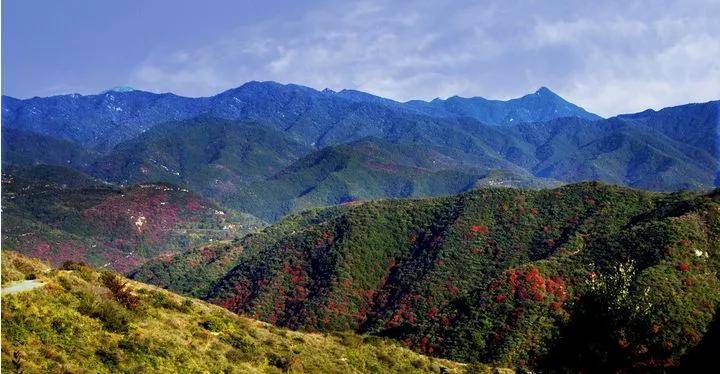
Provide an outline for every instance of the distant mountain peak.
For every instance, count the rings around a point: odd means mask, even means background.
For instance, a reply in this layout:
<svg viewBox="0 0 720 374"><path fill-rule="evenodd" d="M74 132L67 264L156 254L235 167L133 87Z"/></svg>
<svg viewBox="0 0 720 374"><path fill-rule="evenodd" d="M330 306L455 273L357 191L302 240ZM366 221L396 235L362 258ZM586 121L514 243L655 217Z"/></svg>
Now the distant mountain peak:
<svg viewBox="0 0 720 374"><path fill-rule="evenodd" d="M101 92L100 94L104 94L112 92L130 92L135 91L135 89L131 87L127 86L116 86Z"/></svg>
<svg viewBox="0 0 720 374"><path fill-rule="evenodd" d="M544 86L541 86L537 91L536 89L535 94L538 95L552 95L557 96L557 94L556 94L548 88Z"/></svg>
<svg viewBox="0 0 720 374"><path fill-rule="evenodd" d="M455 95L444 100L439 98L428 101L417 100L406 102L405 105L417 111L434 116L457 116L470 117L489 124L511 124L534 122L542 122L563 117L575 117L592 120L597 120L602 118L566 100L545 86L541 86L536 91L517 98L506 100L499 100L487 99L480 96L476 96L467 98Z"/></svg>

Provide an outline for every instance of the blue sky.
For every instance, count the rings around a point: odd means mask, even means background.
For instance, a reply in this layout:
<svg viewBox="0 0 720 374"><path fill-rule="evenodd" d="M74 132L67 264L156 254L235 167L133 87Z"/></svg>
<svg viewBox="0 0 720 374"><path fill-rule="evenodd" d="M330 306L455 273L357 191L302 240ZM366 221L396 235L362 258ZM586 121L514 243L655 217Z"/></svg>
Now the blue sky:
<svg viewBox="0 0 720 374"><path fill-rule="evenodd" d="M657 1L446 1L442 0L394 1L225 1L137 0L115 1L77 0L6 0L2 2L2 93L20 98L65 93L94 93L113 86L126 85L154 92L173 92L191 97L211 95L250 80L269 80L333 89L352 88L403 101L416 98L429 99L454 95L505 99L520 96L543 85L591 111L605 116L720 98L720 0Z"/></svg>

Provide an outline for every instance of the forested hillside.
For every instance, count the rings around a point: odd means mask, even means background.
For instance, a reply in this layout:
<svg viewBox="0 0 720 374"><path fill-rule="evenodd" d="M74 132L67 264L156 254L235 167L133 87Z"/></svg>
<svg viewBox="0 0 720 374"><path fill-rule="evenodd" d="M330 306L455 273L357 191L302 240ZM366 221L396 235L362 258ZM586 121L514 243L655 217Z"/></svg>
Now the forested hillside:
<svg viewBox="0 0 720 374"><path fill-rule="evenodd" d="M251 231L264 224L261 220L249 215L227 210L183 188L167 184L143 184L125 188L115 187L68 168L49 166L4 167L2 180L3 220L2 240L4 248L11 248L33 257L49 261L56 266L70 259L126 272L160 254L180 252L214 240L228 240Z"/></svg>
<svg viewBox="0 0 720 374"><path fill-rule="evenodd" d="M453 197L356 203L289 216L272 226L228 246L206 247L169 259L154 261L139 269L133 276L177 291L200 296L229 309L282 326L322 331L351 330L393 337L418 351L464 361L492 362L532 369L579 370L589 364L607 371L675 367L702 342L717 315L720 287L717 276L720 245L720 197L716 194L661 194L590 183L584 183L548 190L483 189Z"/></svg>

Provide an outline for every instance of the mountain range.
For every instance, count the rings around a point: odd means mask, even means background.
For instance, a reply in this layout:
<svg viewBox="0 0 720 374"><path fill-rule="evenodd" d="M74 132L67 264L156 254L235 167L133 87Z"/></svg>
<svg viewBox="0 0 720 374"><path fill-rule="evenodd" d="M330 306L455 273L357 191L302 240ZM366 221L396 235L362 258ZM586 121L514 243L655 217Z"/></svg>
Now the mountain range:
<svg viewBox="0 0 720 374"><path fill-rule="evenodd" d="M3 96L3 163L25 165L43 164L67 166L109 182L124 185L153 182L165 182L183 186L230 207L273 221L287 213L313 206L331 205L359 199L436 196L461 192L489 183L520 187L541 187L591 180L653 190L708 189L718 184L718 101L687 105L603 119L568 102L545 87L533 93L507 101L453 97L445 100L397 102L357 91L318 91L307 87L266 82L251 82L211 97L191 98L125 89L84 96L78 94L20 100ZM410 153L417 153L421 160L405 157Z"/></svg>
<svg viewBox="0 0 720 374"><path fill-rule="evenodd" d="M172 368L201 352L215 357L213 369L240 364L250 370L289 370L300 356L308 367L328 368L313 360L318 346L290 342L316 342L352 356L354 366L387 370L396 359L405 371L445 363L445 367L490 370L480 363L544 372L619 372L693 368L708 359L718 340L720 248L719 150L720 100L600 118L545 88L507 102L476 97L400 102L353 90L332 91L272 82L251 82L211 97L194 98L117 88L95 95L66 95L28 99L2 98L2 171L3 249L13 249L63 268L39 274L49 285L31 296L13 298L11 313L3 306L3 334L9 320L14 348L35 359L11 356L3 345L3 365L21 363L51 368L68 356L103 370L130 369L138 360ZM105 272L99 273L78 262L122 272L134 280L157 285L284 328L342 334L353 350L338 347L327 336L284 333L261 340L244 330L238 317L222 317L219 308L152 289ZM389 338L419 353L481 366L467 366L396 350L392 359L356 333ZM53 344L67 329L116 340L106 347ZM213 346L186 350L176 343L198 339L213 339ZM40 270L30 267L2 272L33 279ZM47 323L26 331L22 322L30 315ZM46 337L41 353L26 337L38 333ZM22 256L12 254L13 262L26 263Z"/></svg>
<svg viewBox="0 0 720 374"><path fill-rule="evenodd" d="M430 102L415 101L401 103L357 91L344 90L336 93L330 90L319 91L299 85L283 85L273 82L249 82L241 86L211 97L189 98L167 93L158 94L128 89L112 90L96 95L71 94L42 98L37 97L23 100L3 96L2 118L7 127L18 128L76 142L85 147L107 150L118 143L136 136L161 123L191 119L202 114L221 119L263 123L267 126L286 132L299 140L318 147L345 141L364 136L378 136L392 132L397 120L403 122L423 114L433 117L468 117L487 124L502 124L516 122L540 122L561 117L577 117L593 120L601 118L564 100L545 87L534 93L517 99L506 101L453 97L445 101L437 99Z"/></svg>

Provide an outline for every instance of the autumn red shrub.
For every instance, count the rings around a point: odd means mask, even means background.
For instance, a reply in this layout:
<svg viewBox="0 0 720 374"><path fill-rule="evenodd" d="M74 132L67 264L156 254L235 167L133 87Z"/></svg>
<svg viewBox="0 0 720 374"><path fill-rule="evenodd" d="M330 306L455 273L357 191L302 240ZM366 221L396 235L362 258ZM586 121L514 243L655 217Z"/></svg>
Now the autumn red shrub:
<svg viewBox="0 0 720 374"><path fill-rule="evenodd" d="M453 283L449 282L446 286L446 287L448 291L452 296L456 296L458 292L458 289L459 288L455 287Z"/></svg>
<svg viewBox="0 0 720 374"><path fill-rule="evenodd" d="M140 304L140 299L132 293L132 291L126 286L128 282L123 282L120 277L110 272L104 272L101 276L101 280L104 286L109 289L115 300L124 306L129 309L137 309Z"/></svg>
<svg viewBox="0 0 720 374"><path fill-rule="evenodd" d="M482 225L474 225L471 227L471 231L477 233L485 234L489 232L489 230L486 226Z"/></svg>
<svg viewBox="0 0 720 374"><path fill-rule="evenodd" d="M559 309L567 298L566 286L563 280L558 277L544 277L536 266L532 266L526 269L512 269L507 271L504 277L490 284L490 289L496 292L495 298L496 302L500 303L506 300L511 300L516 303L539 302L550 306L554 309Z"/></svg>

